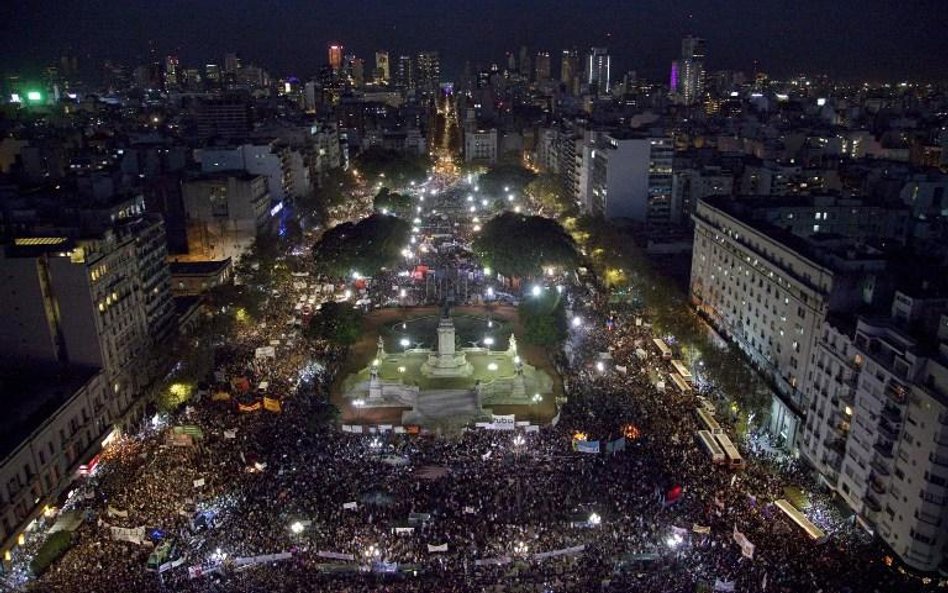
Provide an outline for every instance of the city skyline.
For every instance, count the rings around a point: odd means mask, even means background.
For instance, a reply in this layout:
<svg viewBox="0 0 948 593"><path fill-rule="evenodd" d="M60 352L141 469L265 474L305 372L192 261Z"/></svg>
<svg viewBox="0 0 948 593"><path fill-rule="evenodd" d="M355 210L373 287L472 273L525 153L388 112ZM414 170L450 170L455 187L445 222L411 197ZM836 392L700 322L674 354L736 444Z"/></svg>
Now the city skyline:
<svg viewBox="0 0 948 593"><path fill-rule="evenodd" d="M187 18L183 18L184 5L169 4L164 12L153 14L153 5L137 2L114 6L39 1L13 6L0 46L0 67L5 75L37 72L67 51L74 51L87 66L109 59L131 62L147 60L150 43L162 54L176 54L189 64L214 61L227 52L234 52L277 73L310 76L326 63L326 47L335 42L365 59L378 50L411 55L430 49L441 52L445 78L456 81L466 63L485 65L502 62L505 51L517 51L521 45L558 55L562 49L608 46L615 72L634 70L651 79L666 80L670 62L679 55L680 38L690 34L707 39L709 70L759 70L780 78L799 73L826 74L841 80L945 80L945 68L939 61L939 30L944 24L948 10L934 2L922 2L896 9L881 0L859 3L845 2L822 8L814 2L795 3L738 1L712 8L686 1L671 9L650 0L632 5L609 6L595 1L579 12L562 2L526 2L517 7L494 2L465 2L430 8L415 0L394 4L366 1L354 5L314 7L295 0L283 3L278 10L257 1L223 5L215 0L187 8ZM839 22L848 22L845 44L834 29Z"/></svg>

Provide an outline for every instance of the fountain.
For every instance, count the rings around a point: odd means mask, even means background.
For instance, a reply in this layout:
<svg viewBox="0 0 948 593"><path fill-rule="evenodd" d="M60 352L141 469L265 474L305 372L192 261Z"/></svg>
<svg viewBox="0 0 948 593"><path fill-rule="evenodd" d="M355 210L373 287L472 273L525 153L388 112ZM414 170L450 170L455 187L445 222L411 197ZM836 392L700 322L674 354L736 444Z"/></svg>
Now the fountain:
<svg viewBox="0 0 948 593"><path fill-rule="evenodd" d="M472 347L458 348L455 323L446 305L442 310L436 327L437 339L434 348L408 347L407 337L402 343L405 347L403 352L386 352L383 337L379 336L376 356L369 366L347 378L343 384L344 397L350 401L362 400L362 407L408 407L402 416L402 424L454 423L461 424L490 417L489 405L523 405L537 402L535 393L544 398L552 393L553 383L552 378L523 361L517 351L517 338L511 333L506 349L491 350L490 346L493 342L486 339L483 347L475 340Z"/></svg>

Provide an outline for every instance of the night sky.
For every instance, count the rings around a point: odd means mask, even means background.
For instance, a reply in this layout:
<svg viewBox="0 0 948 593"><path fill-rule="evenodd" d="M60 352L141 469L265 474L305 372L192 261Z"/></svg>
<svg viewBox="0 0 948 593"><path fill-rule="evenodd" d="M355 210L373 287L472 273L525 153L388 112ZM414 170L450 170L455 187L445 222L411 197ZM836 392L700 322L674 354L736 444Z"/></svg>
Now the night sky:
<svg viewBox="0 0 948 593"><path fill-rule="evenodd" d="M0 13L0 69L5 73L38 69L72 47L87 64L108 58L132 65L146 60L149 40L154 40L161 53L177 53L183 63L202 65L234 50L246 61L263 65L274 75L310 76L326 61L326 44L339 41L371 65L375 49L387 49L394 55L428 49L440 50L446 79L458 76L466 59L476 64L501 63L505 52L526 44L532 53L541 48L552 52L554 76L558 71L558 51L567 47L608 46L613 57L613 77L633 68L642 76L664 79L670 61L678 55L681 37L690 33L707 38L707 70L739 69L751 72L757 59L762 70L776 77L797 72L825 73L844 79L948 79L948 0L628 0L624 1L574 0L362 0L325 2L309 0L5 0Z"/></svg>

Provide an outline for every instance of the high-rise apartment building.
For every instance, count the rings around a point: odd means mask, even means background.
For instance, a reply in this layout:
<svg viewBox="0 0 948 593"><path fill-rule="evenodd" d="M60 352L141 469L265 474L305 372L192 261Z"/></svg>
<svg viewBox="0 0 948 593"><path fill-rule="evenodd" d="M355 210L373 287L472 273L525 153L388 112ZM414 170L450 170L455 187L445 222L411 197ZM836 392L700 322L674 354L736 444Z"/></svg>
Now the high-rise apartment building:
<svg viewBox="0 0 948 593"><path fill-rule="evenodd" d="M168 55L165 59L164 73L165 75L165 84L167 89L175 89L181 86L183 79L179 61L178 56Z"/></svg>
<svg viewBox="0 0 948 593"><path fill-rule="evenodd" d="M387 83L390 81L390 71L389 52L380 50L375 53L375 76L376 82Z"/></svg>
<svg viewBox="0 0 948 593"><path fill-rule="evenodd" d="M682 40L681 57L679 64L680 80L680 97L684 104L693 105L701 101L704 91L705 69L705 42L702 38L687 36Z"/></svg>
<svg viewBox="0 0 948 593"><path fill-rule="evenodd" d="M690 291L693 304L752 360L778 389L770 414L770 432L780 437L788 448L795 447L803 412L804 387L810 374L816 340L829 314L877 304L886 294L885 272L888 265L883 253L866 245L866 238L894 243L905 240L905 212L898 209L865 205L856 200L843 200L828 195L778 201L708 197L698 201L693 218L695 225ZM821 235L822 225L833 223L832 231Z"/></svg>
<svg viewBox="0 0 948 593"><path fill-rule="evenodd" d="M948 517L948 323L948 295L942 286L926 281L896 291L888 317L865 316L827 320L818 339L805 392L806 420L799 443L803 455L820 473L825 484L835 491L909 567L922 571L933 571L946 565L945 553L948 534L943 526Z"/></svg>
<svg viewBox="0 0 948 593"><path fill-rule="evenodd" d="M590 92L599 95L607 95L610 91L610 81L611 71L610 56L607 48L599 47L592 47L587 55L585 67L585 83L588 87Z"/></svg>
<svg viewBox="0 0 948 593"><path fill-rule="evenodd" d="M427 93L433 93L437 91L440 85L440 59L438 51L427 51L418 53L415 65L416 79L418 88Z"/></svg>
<svg viewBox="0 0 948 593"><path fill-rule="evenodd" d="M535 80L538 82L544 82L550 80L551 76L551 61L549 52L545 52L541 51L536 54L535 59Z"/></svg>
<svg viewBox="0 0 948 593"><path fill-rule="evenodd" d="M627 132L598 133L596 139L585 149L589 151L586 200L586 211L611 219L624 218L653 225L669 223L671 218L671 193L673 144L671 138L646 136Z"/></svg>
<svg viewBox="0 0 948 593"><path fill-rule="evenodd" d="M73 239L63 236L27 236L15 238L0 261L0 270L7 279L0 293L0 350L8 357L39 364L66 363L103 369L114 392L112 418L120 418L134 402L141 387L149 382L153 375L152 347L168 333L173 315L164 228L160 215L147 215L89 238Z"/></svg>
<svg viewBox="0 0 948 593"><path fill-rule="evenodd" d="M410 56L403 55L398 58L395 80L398 85L407 89L414 88L415 80L414 70L412 60Z"/></svg>
<svg viewBox="0 0 948 593"><path fill-rule="evenodd" d="M333 72L338 72L342 69L343 63L343 45L331 44L328 49L328 63Z"/></svg>
<svg viewBox="0 0 948 593"><path fill-rule="evenodd" d="M235 95L221 98L208 99L200 103L197 108L196 119L198 137L203 139L214 138L243 138L250 130L251 121L250 106L246 98Z"/></svg>
<svg viewBox="0 0 948 593"><path fill-rule="evenodd" d="M560 82L565 86L568 93L574 94L576 91L576 82L579 78L580 74L580 61L578 51L574 50L562 50L561 61Z"/></svg>
<svg viewBox="0 0 948 593"><path fill-rule="evenodd" d="M235 76L240 68L240 59L236 53L228 53L224 55L223 72L226 74Z"/></svg>

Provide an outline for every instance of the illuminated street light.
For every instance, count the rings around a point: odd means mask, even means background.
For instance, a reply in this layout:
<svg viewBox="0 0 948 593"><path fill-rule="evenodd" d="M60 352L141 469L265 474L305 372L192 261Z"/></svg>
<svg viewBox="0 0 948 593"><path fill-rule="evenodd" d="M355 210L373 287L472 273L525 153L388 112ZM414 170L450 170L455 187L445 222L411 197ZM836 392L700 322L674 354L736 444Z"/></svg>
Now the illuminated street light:
<svg viewBox="0 0 948 593"><path fill-rule="evenodd" d="M407 348L410 344L410 340L406 337L400 340L400 345L405 348Z"/></svg>
<svg viewBox="0 0 948 593"><path fill-rule="evenodd" d="M577 328L581 326L582 325L582 321L580 317L578 316L574 316L571 322L573 327Z"/></svg>
<svg viewBox="0 0 948 593"><path fill-rule="evenodd" d="M299 520L291 524L290 529L292 533L297 535L301 533L304 529L303 525Z"/></svg>
<svg viewBox="0 0 948 593"><path fill-rule="evenodd" d="M542 291L542 288L538 285L534 285L531 290L532 295L535 297L539 297Z"/></svg>
<svg viewBox="0 0 948 593"><path fill-rule="evenodd" d="M597 526L601 524L601 518L597 513L593 512L590 516L588 520L589 525L593 526Z"/></svg>
<svg viewBox="0 0 948 593"><path fill-rule="evenodd" d="M484 267L483 270L483 274L486 276L490 276L491 274L491 268L489 267Z"/></svg>
<svg viewBox="0 0 948 593"><path fill-rule="evenodd" d="M488 336L486 337L485 337L483 341L485 345L490 346L494 345L494 340L492 337Z"/></svg>
<svg viewBox="0 0 948 593"><path fill-rule="evenodd" d="M493 298L494 294L494 290L493 287L488 287L486 291L487 296L491 298Z"/></svg>

